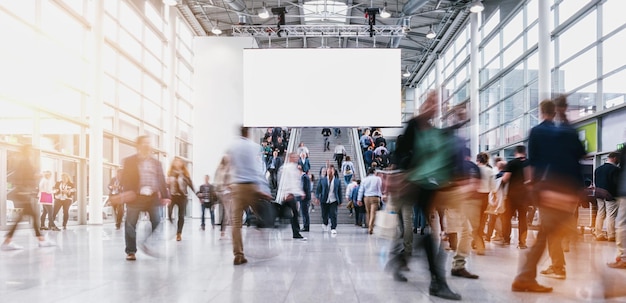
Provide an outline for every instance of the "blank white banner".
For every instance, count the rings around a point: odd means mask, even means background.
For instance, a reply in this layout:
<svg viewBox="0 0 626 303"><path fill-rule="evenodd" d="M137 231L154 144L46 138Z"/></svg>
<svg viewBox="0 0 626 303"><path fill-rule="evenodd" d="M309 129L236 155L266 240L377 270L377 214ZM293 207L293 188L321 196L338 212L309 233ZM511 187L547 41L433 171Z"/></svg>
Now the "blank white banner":
<svg viewBox="0 0 626 303"><path fill-rule="evenodd" d="M399 49L245 49L243 53L243 96L244 126L256 127L284 126L289 127L354 127L366 125L385 127L401 127L401 53Z"/></svg>

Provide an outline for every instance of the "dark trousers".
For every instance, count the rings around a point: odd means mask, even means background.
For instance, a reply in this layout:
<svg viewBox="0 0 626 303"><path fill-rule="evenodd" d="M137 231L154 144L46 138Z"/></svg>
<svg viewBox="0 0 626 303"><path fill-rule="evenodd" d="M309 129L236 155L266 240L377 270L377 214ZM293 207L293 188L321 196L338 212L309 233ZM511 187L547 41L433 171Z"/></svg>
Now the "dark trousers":
<svg viewBox="0 0 626 303"><path fill-rule="evenodd" d="M426 254L432 281L443 285L447 285L445 273L445 265L444 263L446 256L444 251L439 243L439 239L429 231L422 238L421 244ZM433 205L436 191L422 188L418 189L417 188L408 193L406 198L417 202L418 209L425 214L429 214L434 210ZM389 260L387 266L387 270L394 272L398 272L402 266L406 265L407 261L404 252L404 241L401 234L392 244L389 254ZM400 227L403 224L399 215L398 217Z"/></svg>
<svg viewBox="0 0 626 303"><path fill-rule="evenodd" d="M310 222L309 211L310 200L301 200L300 203L300 209L302 217L303 229L308 230L310 226Z"/></svg>
<svg viewBox="0 0 626 303"><path fill-rule="evenodd" d="M14 224L6 235L7 238L12 238L17 226L24 216L30 216L33 218L32 225L33 223L33 228L37 237L40 237L41 235L35 209L33 206L31 196L27 195L16 195L13 197L14 208L21 208L23 211L19 212Z"/></svg>
<svg viewBox="0 0 626 303"><path fill-rule="evenodd" d="M201 202L201 227L205 227L205 212L208 208L210 213L211 219L211 224L214 225L214 220L213 216L214 216L212 209L212 204L208 202Z"/></svg>
<svg viewBox="0 0 626 303"><path fill-rule="evenodd" d="M344 155L342 154L334 154L334 157L336 161L338 166L337 167L340 171L341 169L344 157Z"/></svg>
<svg viewBox="0 0 626 303"><path fill-rule="evenodd" d="M485 212L489 204L489 193L478 193L478 197L479 196L481 200L480 211L480 218L478 232L478 236L482 239L484 238L485 232L485 227L487 223L487 220L488 216ZM474 242L476 241L475 239Z"/></svg>
<svg viewBox="0 0 626 303"><path fill-rule="evenodd" d="M282 202L284 203L284 207L286 207L291 210L292 215L291 222L292 232L292 236L295 237L300 235L300 229L298 216L298 207L297 203L299 203L299 198L296 198L296 199Z"/></svg>
<svg viewBox="0 0 626 303"><path fill-rule="evenodd" d="M519 282L526 282L531 283L536 281L538 263L542 256L547 244L553 267L563 268L565 264L564 254L561 246L561 242L564 235L569 234L572 227L573 214L550 208L540 207L541 225L535 243L526 254L523 259L520 259L522 265L515 280Z"/></svg>
<svg viewBox="0 0 626 303"><path fill-rule="evenodd" d="M270 178L269 182L270 188L275 189L277 189L278 184L277 183L277 170L275 169L269 169L270 174Z"/></svg>
<svg viewBox="0 0 626 303"><path fill-rule="evenodd" d="M365 216L366 212L365 207L364 205L360 206L359 206L355 204L354 206L354 210L355 224L356 225L362 226L364 224L365 220Z"/></svg>
<svg viewBox="0 0 626 303"><path fill-rule="evenodd" d="M43 209L43 211L40 218L42 228L43 227L45 226L45 221L46 215L48 218L48 227L51 228L55 227L53 215L53 205L51 204L41 204Z"/></svg>
<svg viewBox="0 0 626 303"><path fill-rule="evenodd" d="M511 239L511 235L512 229L511 224L511 220L516 211L517 212L518 218L519 245L526 245L527 232L528 228L527 223L527 203L514 198L512 199L508 198L510 203L506 206L506 210L502 217L502 230L504 243L510 243Z"/></svg>
<svg viewBox="0 0 626 303"><path fill-rule="evenodd" d="M69 199L65 200L56 200L54 204L54 208L53 217L55 221L57 216L57 215L60 209L63 208L63 227L66 227L67 225L68 220L69 216L69 209L72 203L72 199Z"/></svg>
<svg viewBox="0 0 626 303"><path fill-rule="evenodd" d="M324 225L328 225L329 221L330 217L331 229L336 229L337 225L337 216L338 202L334 202L332 203L320 203L322 212L322 220Z"/></svg>
<svg viewBox="0 0 626 303"><path fill-rule="evenodd" d="M125 224L125 242L126 246L125 251L127 254L136 253L137 249L136 236L136 227L139 217L141 211L147 212L150 218L151 224L151 231L153 232L157 228L160 221L159 213L158 198L155 194L151 200L138 203L138 201L127 204L127 214Z"/></svg>
<svg viewBox="0 0 626 303"><path fill-rule="evenodd" d="M178 205L178 211L177 232L178 234L182 233L184 222L184 218L186 211L187 200L187 196L183 195L171 195L171 202L168 206L168 217L171 222L172 220L173 207Z"/></svg>

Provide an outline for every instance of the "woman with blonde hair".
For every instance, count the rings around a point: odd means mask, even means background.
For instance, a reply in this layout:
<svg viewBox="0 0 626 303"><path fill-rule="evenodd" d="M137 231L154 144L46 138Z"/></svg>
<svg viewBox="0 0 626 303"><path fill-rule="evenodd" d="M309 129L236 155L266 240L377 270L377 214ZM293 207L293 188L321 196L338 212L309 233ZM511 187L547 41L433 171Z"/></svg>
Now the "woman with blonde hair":
<svg viewBox="0 0 626 303"><path fill-rule="evenodd" d="M63 229L66 230L69 214L69 209L73 201L73 198L76 191L75 187L71 180L70 176L66 173L62 173L61 177L62 177L61 181L56 182L54 189L55 199L53 217L56 221L56 217L60 209L63 208Z"/></svg>
<svg viewBox="0 0 626 303"><path fill-rule="evenodd" d="M173 208L176 204L178 207L178 212L177 231L176 240L181 242L182 236L182 231L184 223L184 217L186 212L187 198L188 193L187 191L187 187L191 188L194 193L195 190L184 160L177 156L172 162L167 174L171 197L171 202L168 206L168 217L171 223L173 223L172 212L173 214Z"/></svg>

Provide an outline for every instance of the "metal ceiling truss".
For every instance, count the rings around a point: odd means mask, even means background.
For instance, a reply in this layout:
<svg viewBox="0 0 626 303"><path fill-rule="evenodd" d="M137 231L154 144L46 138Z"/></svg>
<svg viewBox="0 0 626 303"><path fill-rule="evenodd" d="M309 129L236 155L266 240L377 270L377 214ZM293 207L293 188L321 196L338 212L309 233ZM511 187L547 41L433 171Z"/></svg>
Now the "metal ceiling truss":
<svg viewBox="0 0 626 303"><path fill-rule="evenodd" d="M372 33L369 25L285 25L279 26L237 25L232 27L232 36L263 37L331 37L370 37L374 36L387 37L405 37L405 31L403 27L399 25L376 25L372 26Z"/></svg>

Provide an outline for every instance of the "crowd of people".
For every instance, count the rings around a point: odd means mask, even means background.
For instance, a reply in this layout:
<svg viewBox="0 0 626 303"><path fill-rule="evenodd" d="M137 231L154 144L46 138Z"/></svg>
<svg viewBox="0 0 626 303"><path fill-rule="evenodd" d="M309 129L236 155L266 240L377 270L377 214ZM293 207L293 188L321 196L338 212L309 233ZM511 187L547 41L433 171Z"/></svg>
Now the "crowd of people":
<svg viewBox="0 0 626 303"><path fill-rule="evenodd" d="M123 168L109 184L111 202L116 208L116 228L120 228L125 210L126 260L136 261L137 244L136 229L140 213L148 213L153 232L160 223L159 208L167 204L167 218L173 224L176 220L176 240L181 242L189 194L198 196L202 210L201 229L205 229L205 211L209 209L212 225L221 225L221 236L225 237L225 228L230 225L235 265L246 264L242 235L245 213L261 216L260 201L275 201L279 179L284 190L278 203L289 212L293 240L306 240L302 233L310 231L310 214L317 203L321 210L322 228L336 237L338 207L346 200L357 227L367 227L368 234L376 234L376 212L382 208L397 215L400 233L391 246L386 269L397 282L408 281L402 272L408 269L408 259L412 256L414 234L419 232L431 275L430 295L458 301L462 297L447 285L444 248L453 251L451 275L476 280L480 275L471 272L467 266L469 254L485 255L490 241L505 247L514 244L525 253L511 287L512 291L550 292L553 288L537 283L537 275L558 279L566 279L565 253L576 232L576 211L592 187L598 211L593 233L595 241L616 241L617 258L606 264L612 268L626 269L626 176L620 163L626 163L626 153L615 151L608 154L607 162L595 170L594 185L584 184L580 161L587 153L566 116L567 103L565 97L542 101L539 106L542 122L530 130L527 145L515 145L513 159L491 158L484 151L472 157L464 139L457 136L456 131L467 121L461 108L455 109L456 122L446 127L435 127L432 123L439 107L437 94L431 92L420 108L419 114L411 119L399 139L392 157L386 147L386 141L379 129L364 129L359 141L368 175L362 180L354 178L355 166L343 145L337 143L332 152L337 166L328 161L320 168L317 181L312 173L308 147L301 141L295 152L288 152L289 129L269 128L259 144L249 138L249 129L242 126L240 136L228 149L215 172L214 183L207 174L197 191L182 158L174 158L166 174L158 160L154 158L149 137L140 135L136 142L137 153L123 160ZM62 174L60 182L53 182L49 171L38 174L29 157L28 146L24 146L24 157L13 181L15 189L10 196L23 211L19 215L37 216L30 202L34 191L44 211L33 225L41 247L54 245L41 234L40 229L59 230L54 224L57 213L64 208L63 229L67 223L67 210L76 191L69 174ZM538 214L540 223L534 244L527 243L529 226ZM324 152L331 150L328 137L342 135L339 129L323 128ZM15 229L14 225L0 247L4 250L21 249L11 240ZM547 246L551 265L538 272L537 266ZM512 242L512 218L517 218L517 244ZM214 208L219 207L219 223L215 219ZM139 247L150 251L143 242ZM179 214L174 216L174 206Z"/></svg>

